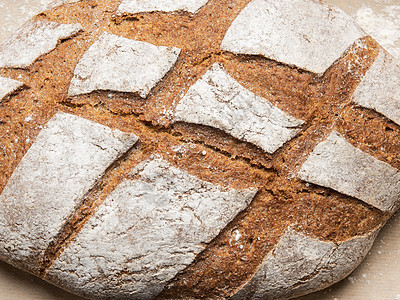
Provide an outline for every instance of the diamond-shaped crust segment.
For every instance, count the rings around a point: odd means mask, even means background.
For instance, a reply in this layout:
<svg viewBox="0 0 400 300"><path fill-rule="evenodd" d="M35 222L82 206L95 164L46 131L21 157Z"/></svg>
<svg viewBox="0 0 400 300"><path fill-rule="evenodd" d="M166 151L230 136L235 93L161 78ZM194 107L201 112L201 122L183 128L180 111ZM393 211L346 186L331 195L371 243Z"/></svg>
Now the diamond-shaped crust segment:
<svg viewBox="0 0 400 300"><path fill-rule="evenodd" d="M256 95L239 84L236 80L226 73L220 65L216 63L212 67L205 75L192 86L176 107L174 122L179 121L209 126L217 128L230 134L234 137L254 144L269 153L273 153L285 143L291 139L300 131L299 127L303 124L303 121L295 119L271 104L265 99Z"/></svg>
<svg viewBox="0 0 400 300"><path fill-rule="evenodd" d="M337 132L333 132L328 138L317 146L304 164L298 174L301 179L305 181L325 187L330 188L363 201L383 211L391 211L397 208L399 204L400 184L400 173L388 164L373 157L354 147L341 136Z"/></svg>
<svg viewBox="0 0 400 300"><path fill-rule="evenodd" d="M92 45L80 60L74 71L74 75L69 90L69 95L71 96L88 93L98 90L109 90L113 91L137 93L143 98L147 96L152 88L159 82L174 65L180 53L181 49L161 46L156 46L149 43L133 40L107 33L103 33L99 40Z"/></svg>
<svg viewBox="0 0 400 300"><path fill-rule="evenodd" d="M230 188L226 188L203 181L171 165L159 157L154 157L137 166L132 174L134 179L124 180L106 200L78 235L76 239L62 254L49 270L48 279L54 282L60 282L64 288L92 297L129 299L153 299L176 274L186 268L214 237L241 211L249 205L257 192L254 188L238 191Z"/></svg>
<svg viewBox="0 0 400 300"><path fill-rule="evenodd" d="M117 13L130 13L132 14L146 12L162 11L164 12L181 11L185 11L193 13L197 11L206 4L210 0L123 0L118 9Z"/></svg>
<svg viewBox="0 0 400 300"><path fill-rule="evenodd" d="M229 29L221 45L222 49L240 54L261 55L271 59L316 73L324 73L356 40L365 36L363 32L347 14L335 7L312 0L253 0L237 17Z"/></svg>
<svg viewBox="0 0 400 300"><path fill-rule="evenodd" d="M351 273L359 264L369 251L376 237L378 230L367 235L356 237L344 242L336 243L320 241L306 236L289 229L270 253L266 257L254 277L232 298L233 300L250 299L254 300L259 299L274 299L300 296L312 291L326 287L341 280Z"/></svg>
<svg viewBox="0 0 400 300"><path fill-rule="evenodd" d="M0 258L36 272L42 255L51 241L56 236L68 217L79 203L84 195L114 161L136 143L137 137L132 134L127 134L70 114L58 113L47 123L10 178L0 197Z"/></svg>
<svg viewBox="0 0 400 300"><path fill-rule="evenodd" d="M375 110L400 125L400 68L394 58L389 54L385 50L381 49L379 54L372 67L368 71L357 88L352 98L352 101L361 106Z"/></svg>
<svg viewBox="0 0 400 300"><path fill-rule="evenodd" d="M3 77L0 77L0 104L5 97L21 88L24 84L18 81L11 79Z"/></svg>
<svg viewBox="0 0 400 300"><path fill-rule="evenodd" d="M22 27L17 33L2 45L0 47L0 67L17 68L27 68L38 58L54 49L61 40L66 39L76 34L83 29L80 24L59 24L54 22L44 21L38 21L36 22L29 22Z"/></svg>

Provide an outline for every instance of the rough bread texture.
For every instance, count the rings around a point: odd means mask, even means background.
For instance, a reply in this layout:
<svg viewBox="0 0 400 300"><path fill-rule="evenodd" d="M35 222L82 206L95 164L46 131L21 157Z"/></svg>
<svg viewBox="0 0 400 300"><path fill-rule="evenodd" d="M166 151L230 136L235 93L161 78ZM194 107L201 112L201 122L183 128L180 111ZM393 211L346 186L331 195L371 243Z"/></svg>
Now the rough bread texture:
<svg viewBox="0 0 400 300"><path fill-rule="evenodd" d="M131 175L136 178L122 182L106 200L104 204L95 214L78 236L75 243L65 251L49 271L47 277L56 282L65 282L72 289L76 288L77 280L82 294L94 287L98 292L96 296L124 298L128 295L138 299L151 299L160 293L168 281L175 277L177 273L185 269L205 247L238 213L249 205L257 191L253 189L240 191L222 188L200 180L189 174L171 166L165 161L159 158L153 158L138 165Z"/></svg>
<svg viewBox="0 0 400 300"><path fill-rule="evenodd" d="M313 0L280 1L246 0L171 1L84 0L80 1L55 1L0 48L0 232L0 258L78 295L95 299L262 299L289 298L326 287L348 275L366 255L379 230L398 207L400 158L399 68L385 51L340 10Z"/></svg>
<svg viewBox="0 0 400 300"><path fill-rule="evenodd" d="M37 271L42 256L48 245L58 233L71 213L79 203L84 195L114 161L136 143L138 137L119 132L73 115L59 113L52 119L40 133L35 142L21 161L0 196L0 237L1 242L0 255L17 264L24 263L31 271Z"/></svg>
<svg viewBox="0 0 400 300"><path fill-rule="evenodd" d="M336 282L344 278L353 271L353 266L361 261L370 249L378 232L365 236L356 237L350 240L336 244L331 242L325 242L316 240L295 232L291 229L288 229L275 248L264 260L260 268L251 280L232 298L233 300L248 299L275 299L289 297L300 296L325 286L329 286L332 282Z"/></svg>
<svg viewBox="0 0 400 300"><path fill-rule="evenodd" d="M303 122L289 116L282 111L272 105L264 99L256 95L243 87L234 79L227 74L218 64L214 64L210 70L198 81L189 89L187 93L178 104L175 110L175 121L204 125L220 129L230 134L234 137L254 144L269 153L273 153L298 133Z"/></svg>

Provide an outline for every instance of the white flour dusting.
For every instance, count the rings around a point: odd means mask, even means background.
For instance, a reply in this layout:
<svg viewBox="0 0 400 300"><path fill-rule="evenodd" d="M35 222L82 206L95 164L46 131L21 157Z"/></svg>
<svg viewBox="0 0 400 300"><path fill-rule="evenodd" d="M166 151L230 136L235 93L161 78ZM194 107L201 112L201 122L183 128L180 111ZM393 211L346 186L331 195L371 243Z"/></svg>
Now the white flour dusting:
<svg viewBox="0 0 400 300"><path fill-rule="evenodd" d="M358 23L389 52L399 60L400 60L400 5L381 5L375 9L364 4L356 13L355 17Z"/></svg>
<svg viewBox="0 0 400 300"><path fill-rule="evenodd" d="M0 29L0 43L9 37L27 21L35 15L43 10L52 0L16 0L8 1L0 0Z"/></svg>

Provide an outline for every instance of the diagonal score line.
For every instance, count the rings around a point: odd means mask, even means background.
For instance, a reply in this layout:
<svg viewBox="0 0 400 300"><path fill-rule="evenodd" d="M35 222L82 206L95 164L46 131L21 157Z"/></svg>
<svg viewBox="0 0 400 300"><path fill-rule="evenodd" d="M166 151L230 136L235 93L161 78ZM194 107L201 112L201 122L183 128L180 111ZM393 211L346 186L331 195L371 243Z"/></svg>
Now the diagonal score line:
<svg viewBox="0 0 400 300"><path fill-rule="evenodd" d="M97 180L90 190L83 196L75 211L71 213L66 222L45 251L39 271L39 275L44 278L49 269L55 261L61 254L68 245L76 236L92 216L98 207L105 201L105 197L100 198L98 197L104 189L107 179L117 172L124 163L124 161L136 152L137 152L140 146L140 141L138 141L129 149L112 163L106 170L101 178Z"/></svg>
<svg viewBox="0 0 400 300"><path fill-rule="evenodd" d="M302 133L297 139L289 143L283 148L279 151L274 159L275 161L280 158L288 156L293 158L297 152L292 150L298 145L302 150L304 155L304 145L301 145L305 139L304 137L307 136L307 139L311 137L314 140L318 139L319 135L317 136L311 135L311 132L316 129L321 130L318 128L321 124L321 119L317 119L318 115L325 110L324 116L329 116L328 120L322 125L326 126L328 129L332 125L335 117L335 113L340 113L340 109L338 110L331 110L331 107L328 105L323 105L324 109L321 107L316 107L311 116L310 119L317 118L314 122L309 122L307 126ZM173 80L178 73L179 75L179 70L175 70L173 74L172 73L168 75L160 83L160 85L153 90L153 96L149 97L147 100L150 104L146 104L148 107L152 102L152 97L155 99L159 99L163 93L162 90L167 90L175 83L171 79L171 83L167 85L168 78L170 75ZM222 56L218 50L211 55L203 56L207 59L198 59L198 57L194 58L195 63L186 66L190 69L200 64L202 65L201 69L206 70L211 64L213 60L217 60ZM324 82L323 82L326 78L330 76L334 77L334 71L328 71L328 74L325 74L325 76L319 79L318 85L323 91ZM50 250L45 253L49 253L47 257L56 259L57 254L50 254L50 252L56 252L59 250L53 251ZM64 241L60 242L60 245L65 245L74 237L70 236L67 240L63 239L59 239ZM94 188L91 192L96 194L96 188L101 189L101 184L102 180L100 180L98 186ZM44 261L42 267L43 273L48 267ZM340 95L336 97L343 97L342 101L345 101L347 96ZM70 221L75 216L79 217L79 213L72 215ZM279 171L281 174L285 174L285 170L280 169ZM218 1L210 1L210 4L216 4ZM201 25L200 21L195 25ZM85 203L85 199L82 200L83 205ZM152 116L155 120L157 115ZM241 58L245 58L247 56L241 56ZM287 66L283 65L286 68L291 69ZM329 82L325 82L325 84L329 85ZM90 199L90 194L86 196ZM92 206L90 209L90 211L94 209ZM343 81L347 81L348 79L343 79ZM165 42L168 38L164 38ZM281 65L279 62L275 64ZM342 93L338 90L338 94ZM204 9L206 12L206 6ZM172 40L170 43L174 43ZM313 95L308 97L314 97ZM70 223L73 225L73 222ZM290 158L288 161L290 162ZM70 228L74 228L73 226ZM268 61L267 59L264 60ZM341 85L342 83L338 84Z"/></svg>

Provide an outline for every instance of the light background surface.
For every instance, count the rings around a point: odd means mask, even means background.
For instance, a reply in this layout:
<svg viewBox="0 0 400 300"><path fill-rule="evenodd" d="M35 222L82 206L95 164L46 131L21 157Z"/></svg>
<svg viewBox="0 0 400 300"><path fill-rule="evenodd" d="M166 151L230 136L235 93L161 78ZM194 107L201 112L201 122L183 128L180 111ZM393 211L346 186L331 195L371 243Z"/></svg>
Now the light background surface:
<svg viewBox="0 0 400 300"><path fill-rule="evenodd" d="M389 222L380 233L371 251L363 262L348 278L325 290L300 298L304 300L330 299L337 300L356 300L360 299L367 300L400 300L400 212L389 221ZM328 0L327 2L338 6L356 19L359 24L400 61L400 0ZM80 298L58 289L35 277L18 270L0 261L0 300L79 300ZM27 20L41 10L51 0L0 0L0 42L6 39Z"/></svg>

